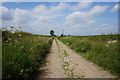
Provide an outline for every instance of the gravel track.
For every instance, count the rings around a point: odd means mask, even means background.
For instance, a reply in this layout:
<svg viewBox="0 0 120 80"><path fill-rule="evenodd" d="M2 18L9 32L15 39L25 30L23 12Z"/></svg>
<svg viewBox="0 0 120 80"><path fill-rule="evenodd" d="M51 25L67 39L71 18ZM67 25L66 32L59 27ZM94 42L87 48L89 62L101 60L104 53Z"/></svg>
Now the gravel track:
<svg viewBox="0 0 120 80"><path fill-rule="evenodd" d="M53 42L50 53L48 54L46 66L44 66L45 72L42 72L44 73L40 76L38 76L36 80L39 80L41 78L116 78L116 76L112 75L107 71L104 71L100 69L101 68L97 66L91 62L85 59L71 50L70 48L59 41L60 40L54 39Z"/></svg>

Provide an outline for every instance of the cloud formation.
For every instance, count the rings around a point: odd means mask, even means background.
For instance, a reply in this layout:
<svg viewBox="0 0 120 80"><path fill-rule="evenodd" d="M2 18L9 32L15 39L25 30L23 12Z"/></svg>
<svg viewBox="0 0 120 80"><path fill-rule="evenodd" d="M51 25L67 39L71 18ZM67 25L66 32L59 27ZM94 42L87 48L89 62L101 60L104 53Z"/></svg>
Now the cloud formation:
<svg viewBox="0 0 120 80"><path fill-rule="evenodd" d="M92 2L79 2L78 4L71 7L70 6L70 10L78 10L88 8L91 6Z"/></svg>
<svg viewBox="0 0 120 80"><path fill-rule="evenodd" d="M68 3L60 3L57 5L56 6L52 5L49 7L44 4L37 5L37 6L33 8L28 10L24 9L17 8L13 9L9 9L3 6L0 6L2 9L2 18L1 18L3 21L3 27L13 26L17 26L17 27L21 26L27 31L32 33L47 34L45 35L49 34L50 29L54 29L56 33L60 35L63 29L67 31L64 32L67 34L78 34L85 33L87 34L96 32L96 29L100 29L101 29L101 33L102 31L101 27L102 26L105 27L106 25L114 27L113 25L109 25L105 23L102 23L104 26L100 23L95 19L96 17L101 15L110 7L107 5L98 5L90 6L93 4L90 2L81 2L74 5L72 5ZM93 31L94 32L89 32L91 31L87 29L92 29ZM84 9L88 9L89 10L84 10ZM101 26L97 26L98 25L102 25ZM94 27L91 27L92 26Z"/></svg>
<svg viewBox="0 0 120 80"><path fill-rule="evenodd" d="M68 15L66 18L66 24L71 25L69 24L74 24L72 25L76 24L80 24L83 23L81 24L86 23L93 23L97 21L93 20L94 17L98 16L107 10L108 6L101 6L97 5L93 7L90 11L82 12L83 11L79 12L81 11L77 12L73 12L73 13Z"/></svg>
<svg viewBox="0 0 120 80"><path fill-rule="evenodd" d="M118 11L118 4L114 6L111 10L111 12L114 12Z"/></svg>
<svg viewBox="0 0 120 80"><path fill-rule="evenodd" d="M8 8L0 6L0 7L2 10L2 20L8 21L13 19L13 17L14 13L12 9L8 10Z"/></svg>

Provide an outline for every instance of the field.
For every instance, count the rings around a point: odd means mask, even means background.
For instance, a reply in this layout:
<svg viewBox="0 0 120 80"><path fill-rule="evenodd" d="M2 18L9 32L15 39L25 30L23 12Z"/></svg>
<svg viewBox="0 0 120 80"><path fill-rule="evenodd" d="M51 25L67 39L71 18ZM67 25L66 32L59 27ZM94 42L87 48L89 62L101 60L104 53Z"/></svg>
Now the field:
<svg viewBox="0 0 120 80"><path fill-rule="evenodd" d="M85 78L93 77L97 77L97 73L92 72L88 69L91 69L98 72L98 77L104 78L107 74L106 72L105 75L101 75L105 72L101 72L105 70L106 70L113 74L114 75L119 76L120 66L118 60L119 59L120 59L118 52L119 52L118 41L118 35L114 35L112 34L108 35L90 36L74 36L58 37L54 38L49 36L35 35L26 32L20 31L16 32L6 30L2 31L2 76L3 80L33 80L37 78L37 73L41 73L38 75L42 76L41 72L42 73L47 72L54 73L49 76L46 75L42 77L46 78L50 78L55 75L55 71L57 75L56 78L62 77L60 78L66 78L65 75L69 72L68 78L83 78L85 75ZM83 59L78 57L80 56L79 55L90 61L95 63L96 64L101 67L102 70L99 70L99 71L95 69L95 67L94 65L89 65L89 61L87 62ZM44 68L43 63L46 64L47 62L47 69L44 71L39 68ZM78 73L82 74L81 73L80 69L81 69L86 72L84 73L86 74L79 75ZM109 77L115 77L113 76L112 76L108 74L108 78ZM87 75L87 73L91 73L93 75ZM46 56L49 52L50 53L47 58L46 57ZM86 68L82 67L82 65L87 67ZM71 49L67 48L67 47L68 45ZM62 64L60 61L58 60L62 60ZM72 49L74 52L70 51ZM75 72L76 70L77 68L77 73ZM67 45L67 46L64 46L64 44ZM66 67L66 63L68 63L67 65ZM51 48L51 53L50 51ZM59 69L57 68L60 67ZM94 67L94 68L93 68L90 67Z"/></svg>
<svg viewBox="0 0 120 80"><path fill-rule="evenodd" d="M88 60L92 61L93 62L99 66L101 67L101 69L110 71L113 74L119 76L120 72L120 65L118 61L119 58L120 60L120 57L118 53L118 35L117 35L109 34L111 35L107 35L93 36L78 36L74 37L76 36L62 37L57 38L62 42L67 45L76 52L80 55Z"/></svg>
<svg viewBox="0 0 120 80"><path fill-rule="evenodd" d="M50 48L52 43L53 38L48 36L32 35L32 34L20 31L21 32L15 32L15 33L10 31L4 30L6 31L2 31L2 62L3 60L2 65L2 76L3 80L30 80L32 79L34 74L39 71L39 69L42 63L44 63L46 54L49 53Z"/></svg>

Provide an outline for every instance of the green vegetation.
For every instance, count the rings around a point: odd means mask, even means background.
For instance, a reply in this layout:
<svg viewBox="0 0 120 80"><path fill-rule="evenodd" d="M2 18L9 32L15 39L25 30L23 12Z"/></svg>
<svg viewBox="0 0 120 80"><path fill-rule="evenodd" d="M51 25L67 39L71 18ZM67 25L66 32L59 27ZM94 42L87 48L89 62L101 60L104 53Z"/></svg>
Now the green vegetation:
<svg viewBox="0 0 120 80"><path fill-rule="evenodd" d="M69 56L65 50L64 49L64 54L63 52L64 56L67 56L65 57Z"/></svg>
<svg viewBox="0 0 120 80"><path fill-rule="evenodd" d="M2 66L2 72L3 80L33 80L33 74L34 76L35 72L37 72L39 71L39 67L40 67L43 62L44 64L46 54L48 53L52 43L52 37L36 35L32 35L32 34L20 31L16 32L4 30L3 32L2 30L2 63L3 61Z"/></svg>
<svg viewBox="0 0 120 80"><path fill-rule="evenodd" d="M60 40L65 44L67 45L72 49L85 58L92 61L103 69L109 70L111 73L116 75L119 76L120 72L120 65L118 61L119 58L120 60L120 57L118 53L118 35L117 35L109 34L111 35L107 35L91 36L78 36L60 37L59 40Z"/></svg>
<svg viewBox="0 0 120 80"><path fill-rule="evenodd" d="M73 65L71 67L70 64L67 59L67 57L70 55L66 52L67 51L60 47L60 46L57 40L55 38L56 44L57 44L59 53L61 54L60 57L62 60L62 67L65 72L64 73L70 78L79 78L81 77L73 72L75 65L71 64ZM60 48L61 48L61 49L60 50Z"/></svg>

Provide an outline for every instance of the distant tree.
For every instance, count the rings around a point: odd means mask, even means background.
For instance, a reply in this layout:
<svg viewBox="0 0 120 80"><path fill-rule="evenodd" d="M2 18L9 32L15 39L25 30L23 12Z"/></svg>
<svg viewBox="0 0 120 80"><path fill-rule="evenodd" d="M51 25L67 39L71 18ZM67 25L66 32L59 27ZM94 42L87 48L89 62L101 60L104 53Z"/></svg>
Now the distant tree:
<svg viewBox="0 0 120 80"><path fill-rule="evenodd" d="M70 36L70 34L67 35Z"/></svg>
<svg viewBox="0 0 120 80"><path fill-rule="evenodd" d="M63 37L63 34L59 35L62 37Z"/></svg>
<svg viewBox="0 0 120 80"><path fill-rule="evenodd" d="M52 36L56 35L54 34L54 30L50 30L51 37Z"/></svg>

